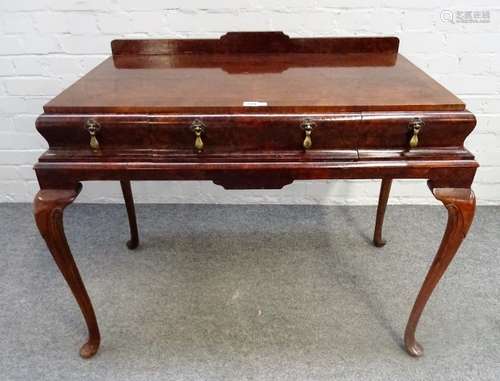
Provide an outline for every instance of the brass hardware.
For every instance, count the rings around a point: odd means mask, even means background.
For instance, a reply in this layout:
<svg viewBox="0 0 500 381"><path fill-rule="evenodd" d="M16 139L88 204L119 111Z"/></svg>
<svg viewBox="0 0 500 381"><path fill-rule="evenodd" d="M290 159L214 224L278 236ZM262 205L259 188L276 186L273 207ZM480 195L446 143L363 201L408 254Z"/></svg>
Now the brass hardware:
<svg viewBox="0 0 500 381"><path fill-rule="evenodd" d="M90 141L89 145L92 150L97 150L100 148L98 140L97 141L96 133L100 131L101 127L99 123L92 119L90 119L86 121L86 128L90 135Z"/></svg>
<svg viewBox="0 0 500 381"><path fill-rule="evenodd" d="M409 142L410 148L412 149L417 147L418 146L419 140L418 136L422 129L424 125L425 124L423 120L419 118L414 118L409 124L409 128L412 134L412 136Z"/></svg>
<svg viewBox="0 0 500 381"><path fill-rule="evenodd" d="M205 126L203 122L197 119L192 122L191 127L195 135L195 141L194 146L197 151L200 152L204 149L204 144L202 140L201 135L204 131Z"/></svg>
<svg viewBox="0 0 500 381"><path fill-rule="evenodd" d="M305 137L303 143L303 148L307 150L311 148L312 146L312 138L311 136L313 127L315 127L315 123L309 120L305 120L301 125L301 128L303 128L305 132Z"/></svg>

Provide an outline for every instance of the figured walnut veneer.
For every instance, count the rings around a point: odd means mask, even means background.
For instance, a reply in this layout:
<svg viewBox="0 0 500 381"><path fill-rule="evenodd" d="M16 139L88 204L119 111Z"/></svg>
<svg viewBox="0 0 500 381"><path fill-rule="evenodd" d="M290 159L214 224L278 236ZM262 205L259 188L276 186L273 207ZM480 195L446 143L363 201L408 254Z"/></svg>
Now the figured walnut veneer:
<svg viewBox="0 0 500 381"><path fill-rule="evenodd" d="M131 238L127 246L132 249L140 244L130 181L135 180L209 180L228 189L279 189L297 180L338 179L382 179L373 244L383 247L382 224L393 179L426 179L436 199L443 202L449 213L448 224L440 247L412 310L405 333L405 343L408 354L420 356L423 348L414 340L416 327L428 299L459 247L473 219L475 200L471 187L478 164L463 143L475 127L476 119L459 99L398 53L399 39L392 37L333 38L291 38L281 32L231 32L218 39L118 40L112 42L113 55L44 106L44 112L35 125L50 146L34 166L41 189L33 202L36 222L48 247L80 306L89 330L89 339L79 353L88 359L98 351L100 337L94 311L65 238L62 219L64 208L75 199L81 188L80 182L91 180L120 181L129 217Z"/></svg>

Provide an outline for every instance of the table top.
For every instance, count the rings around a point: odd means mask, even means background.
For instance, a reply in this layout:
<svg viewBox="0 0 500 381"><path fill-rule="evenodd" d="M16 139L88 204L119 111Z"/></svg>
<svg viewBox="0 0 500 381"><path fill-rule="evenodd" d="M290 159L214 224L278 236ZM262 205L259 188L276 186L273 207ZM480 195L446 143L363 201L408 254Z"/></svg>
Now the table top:
<svg viewBox="0 0 500 381"><path fill-rule="evenodd" d="M353 38L290 38L280 32L227 33L221 39L191 40L116 40L112 42L113 55L43 107L46 113L74 114L79 113L191 113L195 114L240 113L270 113L350 112L373 111L458 111L466 109L464 103L397 52L399 41L395 37Z"/></svg>

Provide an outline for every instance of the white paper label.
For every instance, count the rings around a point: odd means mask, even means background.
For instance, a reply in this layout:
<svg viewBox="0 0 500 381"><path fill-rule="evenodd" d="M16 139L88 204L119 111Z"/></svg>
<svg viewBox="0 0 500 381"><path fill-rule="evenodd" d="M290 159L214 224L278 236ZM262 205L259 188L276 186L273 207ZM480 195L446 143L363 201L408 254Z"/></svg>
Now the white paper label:
<svg viewBox="0 0 500 381"><path fill-rule="evenodd" d="M243 106L248 107L264 107L268 105L268 103L267 102L259 101L244 101L243 104Z"/></svg>

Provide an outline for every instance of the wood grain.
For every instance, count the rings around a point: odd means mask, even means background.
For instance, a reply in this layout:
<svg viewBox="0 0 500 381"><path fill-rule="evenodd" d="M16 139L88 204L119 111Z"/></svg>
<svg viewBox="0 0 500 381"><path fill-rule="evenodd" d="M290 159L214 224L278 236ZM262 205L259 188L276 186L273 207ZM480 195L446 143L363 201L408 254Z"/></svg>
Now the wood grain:
<svg viewBox="0 0 500 381"><path fill-rule="evenodd" d="M432 183L429 183L432 192L436 199L442 202L448 211L448 221L446 229L439 248L425 279L411 312L406 328L404 338L406 350L411 355L417 357L423 355L423 347L415 340L415 333L417 325L427 302L436 286L450 264L467 233L474 217L476 201L474 193L471 189L463 188L433 188Z"/></svg>
<svg viewBox="0 0 500 381"><path fill-rule="evenodd" d="M382 111L396 110L427 111L439 110L462 111L466 107L459 99L403 57L397 53L399 41L394 37L332 38L290 38L282 33L230 33L218 40L116 40L112 43L114 56L108 59L46 105L44 109L46 113L87 113L91 112L134 113L175 113L214 114L218 113L323 112ZM265 101L267 107L243 107L244 101Z"/></svg>
<svg viewBox="0 0 500 381"><path fill-rule="evenodd" d="M137 248L139 244L139 239L137 223L135 208L131 186L130 181L126 180L121 180L120 183L126 207L129 223L131 239L127 242L127 247L132 250Z"/></svg>
<svg viewBox="0 0 500 381"><path fill-rule="evenodd" d="M297 180L350 179L382 179L374 238L375 245L382 246L382 226L392 179L427 179L435 196L443 202L449 213L448 225L440 248L415 303L405 334L406 349L412 355L420 355L422 350L415 340L415 330L424 306L462 241L473 218L475 201L471 188L478 164L463 144L476 125L476 119L460 100L396 52L399 42L396 38L291 38L280 32L239 32L208 40L119 40L112 43L113 55L46 105L35 125L50 147L34 166L41 189L34 201L35 216L39 229L80 306L89 330L89 339L80 352L83 357L95 355L101 339L93 310L64 235L62 219L63 210L78 194L80 181L120 181L129 219L131 238L127 246L134 249L139 242L135 212L130 181L151 180L209 180L227 189L279 189ZM411 122L418 117L423 123L417 147L410 147ZM196 119L202 122L203 149L194 149L195 135L191 126ZM90 148L90 136L86 126L90 118L100 126L95 135L100 149ZM311 132L312 146L305 150L303 124L306 120L314 126ZM245 107L243 101L266 101L265 107Z"/></svg>
<svg viewBox="0 0 500 381"><path fill-rule="evenodd" d="M100 341L100 335L94 311L90 300L67 242L63 226L63 212L65 207L74 201L81 189L81 184L79 184L73 189L60 189L40 190L35 197L34 204L34 214L37 226L49 249L57 265L69 286L81 310L88 328L89 337L85 344L81 347L80 352L81 357L85 358L89 358L95 355L99 347Z"/></svg>
<svg viewBox="0 0 500 381"><path fill-rule="evenodd" d="M376 218L376 222L375 226L373 242L376 247L382 247L387 243L382 237L382 230L386 208L389 196L392 183L392 179L388 178L383 178L381 184L378 204Z"/></svg>

